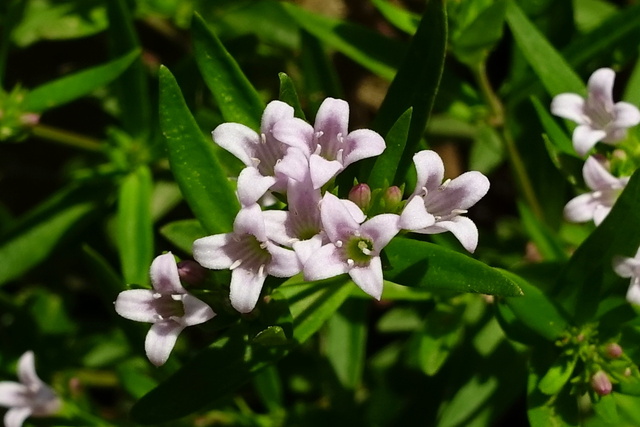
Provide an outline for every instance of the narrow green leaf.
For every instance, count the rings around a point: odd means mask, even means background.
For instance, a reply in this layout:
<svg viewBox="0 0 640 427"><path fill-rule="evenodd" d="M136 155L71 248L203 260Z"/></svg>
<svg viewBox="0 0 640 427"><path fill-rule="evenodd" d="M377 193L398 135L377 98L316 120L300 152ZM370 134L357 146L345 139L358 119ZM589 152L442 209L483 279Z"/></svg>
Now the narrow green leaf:
<svg viewBox="0 0 640 427"><path fill-rule="evenodd" d="M598 417L607 425L620 425L620 419L616 402L613 395L609 393L609 395L602 396L593 404L593 408Z"/></svg>
<svg viewBox="0 0 640 427"><path fill-rule="evenodd" d="M160 229L160 233L178 248L188 254L192 253L193 242L197 239L207 236L207 232L197 219L189 219L187 220L178 220L165 225Z"/></svg>
<svg viewBox="0 0 640 427"><path fill-rule="evenodd" d="M343 99L344 94L337 71L331 57L318 39L306 31L301 30L302 52L301 50L300 61L301 73L304 78L304 87L310 110L317 111L319 107L326 97L331 97Z"/></svg>
<svg viewBox="0 0 640 427"><path fill-rule="evenodd" d="M540 254L545 261L564 261L568 259L567 255L563 249L557 235L535 216L527 205L519 201L517 205L521 220L526 232L532 240Z"/></svg>
<svg viewBox="0 0 640 427"><path fill-rule="evenodd" d="M533 96L532 95L531 100L540 120L541 123L547 135L552 143L560 152L578 158L580 158L573 147L573 144L571 139L551 115L548 107L543 106L537 97Z"/></svg>
<svg viewBox="0 0 640 427"><path fill-rule="evenodd" d="M386 187L392 184L400 161L405 148L409 132L412 117L413 107L411 107L401 115L385 137L386 147L384 152L376 158L374 165L366 182L373 189Z"/></svg>
<svg viewBox="0 0 640 427"><path fill-rule="evenodd" d="M256 131L260 129L260 121L264 108L264 104L258 94L244 74L233 57L228 52L214 33L209 29L201 16L195 13L192 24L192 28L196 61L207 86L213 95L225 121L240 123L250 127Z"/></svg>
<svg viewBox="0 0 640 427"><path fill-rule="evenodd" d="M24 12L27 2L20 0L8 0L1 6L2 10L0 10L4 15L2 32L0 34L0 90L4 89L4 76L5 76L7 60L12 39L11 35L13 31L20 22Z"/></svg>
<svg viewBox="0 0 640 427"><path fill-rule="evenodd" d="M345 388L353 390L360 384L364 368L367 333L367 307L370 303L365 300L349 299L328 319L325 340L327 357L341 383Z"/></svg>
<svg viewBox="0 0 640 427"><path fill-rule="evenodd" d="M159 72L160 82L160 119L161 127L167 143L167 151L172 171L185 199L206 231L212 234L230 231L239 205L228 179L223 173L223 169L216 158L210 139L205 139L189 110L174 77L166 67L161 67Z"/></svg>
<svg viewBox="0 0 640 427"><path fill-rule="evenodd" d="M504 275L516 283L523 292L523 296L514 298L509 296L504 300L518 320L524 324L529 329L535 332L542 337L549 341L554 341L562 336L569 326L568 322L563 316L558 309L545 295L541 290L530 284L523 278L510 272L503 271Z"/></svg>
<svg viewBox="0 0 640 427"><path fill-rule="evenodd" d="M78 232L86 225L88 220L97 209L100 201L106 198L105 189L77 187L64 189L43 203L26 216L0 239L0 256L3 261L0 265L0 285L18 277L47 258L63 240Z"/></svg>
<svg viewBox="0 0 640 427"><path fill-rule="evenodd" d="M544 394L552 396L560 392L561 390L570 379L577 362L577 353L572 355L561 355L558 359L549 369L539 382L538 387Z"/></svg>
<svg viewBox="0 0 640 427"><path fill-rule="evenodd" d="M634 66L633 71L626 84L623 96L623 100L630 103L636 105L640 104L640 57L636 62Z"/></svg>
<svg viewBox="0 0 640 427"><path fill-rule="evenodd" d="M398 184L404 181L404 177L409 166L413 155L417 150L418 143L424 132L436 96L443 70L447 39L447 24L446 9L442 0L432 0L428 3L417 31L410 44L409 49L383 101L373 125L373 129L384 135L388 133L400 116L413 106L410 128L403 154L393 183Z"/></svg>
<svg viewBox="0 0 640 427"><path fill-rule="evenodd" d="M317 14L303 9L291 3L283 3L287 12L299 23L301 27L328 45L334 48L379 76L389 80L393 79L396 70L402 60L405 46L400 42L358 25L326 17Z"/></svg>
<svg viewBox="0 0 640 427"><path fill-rule="evenodd" d="M497 168L506 158L506 154L505 146L497 130L493 127L486 125L480 125L474 136L474 141L469 156L469 169L479 171L485 174L488 174Z"/></svg>
<svg viewBox="0 0 640 427"><path fill-rule="evenodd" d="M91 93L93 91L109 83L119 76L132 64L135 59L139 57L139 51L135 51L102 65L94 67L69 75L43 85L39 86L27 93L25 100L25 109L32 112L41 112L64 104Z"/></svg>
<svg viewBox="0 0 640 427"><path fill-rule="evenodd" d="M294 108L294 116L306 120L305 115L300 104L300 101L293 81L286 73L282 72L279 75L280 85L279 96L279 100L284 102L290 105Z"/></svg>
<svg viewBox="0 0 640 427"><path fill-rule="evenodd" d="M426 316L423 326L415 335L414 340L416 348L414 349L419 367L426 375L431 376L435 375L442 367L451 353L463 337L462 317L465 308L461 305L454 307L437 307Z"/></svg>
<svg viewBox="0 0 640 427"><path fill-rule="evenodd" d="M463 62L473 67L485 59L492 48L502 38L505 15L505 0L499 0L489 6L480 12L478 16L452 40L453 50L454 54Z"/></svg>
<svg viewBox="0 0 640 427"><path fill-rule="evenodd" d="M507 21L517 44L527 61L541 81L549 94L553 96L564 92L585 93L585 86L581 79L571 68L566 61L529 20L514 0L507 0L506 16Z"/></svg>
<svg viewBox="0 0 640 427"><path fill-rule="evenodd" d="M153 224L151 216L151 199L153 184L150 170L147 166L142 165L125 177L121 184L118 201L118 220L117 235L120 260L124 278L127 283L145 286L149 285L149 277L148 270L154 255L153 232Z"/></svg>
<svg viewBox="0 0 640 427"><path fill-rule="evenodd" d="M416 33L420 20L420 16L414 13L401 8L385 0L372 0L373 4L389 23L407 34L412 35Z"/></svg>
<svg viewBox="0 0 640 427"><path fill-rule="evenodd" d="M120 117L124 130L133 137L143 139L147 137L151 126L151 98L149 94L148 81L145 68L139 55L133 64L117 79L119 92L118 102L121 112ZM108 30L111 51L113 56L121 56L133 51L142 51L133 23L133 17L129 10L125 0L113 0L106 3L109 23Z"/></svg>
<svg viewBox="0 0 640 427"><path fill-rule="evenodd" d="M622 282L612 269L612 261L615 256L634 256L640 243L640 200L638 196L640 192L640 171L636 171L606 218L574 253L566 268L556 282L558 296L563 306L575 319L580 324L590 321L597 310L598 304L609 294L616 293L622 296L626 293L627 286L619 286Z"/></svg>
<svg viewBox="0 0 640 427"><path fill-rule="evenodd" d="M278 370L275 366L267 366L256 374L253 379L253 382L258 393L265 407L271 411L280 410L283 406L283 387Z"/></svg>
<svg viewBox="0 0 640 427"><path fill-rule="evenodd" d="M387 279L400 284L428 289L443 289L460 292L468 292L508 296L521 296L522 292L518 285L509 277L502 272L483 263L458 252L443 248L435 244L404 238L395 238L384 248L392 269L385 272Z"/></svg>

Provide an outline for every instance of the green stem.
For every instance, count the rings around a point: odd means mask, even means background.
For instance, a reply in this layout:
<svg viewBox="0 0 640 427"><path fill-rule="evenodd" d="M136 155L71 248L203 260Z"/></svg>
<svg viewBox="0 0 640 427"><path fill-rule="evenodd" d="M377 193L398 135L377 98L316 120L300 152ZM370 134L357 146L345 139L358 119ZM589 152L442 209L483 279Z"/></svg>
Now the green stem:
<svg viewBox="0 0 640 427"><path fill-rule="evenodd" d="M492 115L488 123L501 131L502 138L506 147L517 183L525 199L538 219L543 220L543 212L537 198L532 184L527 173L524 163L520 155L514 140L505 124L506 120L504 107L501 101L493 89L488 78L486 71L486 62L483 60L478 63L477 67L473 69L474 75L482 94L490 108Z"/></svg>
<svg viewBox="0 0 640 427"><path fill-rule="evenodd" d="M103 146L100 141L83 135L42 124L37 124L31 128L31 132L34 136L64 145L70 146L93 152L102 151Z"/></svg>

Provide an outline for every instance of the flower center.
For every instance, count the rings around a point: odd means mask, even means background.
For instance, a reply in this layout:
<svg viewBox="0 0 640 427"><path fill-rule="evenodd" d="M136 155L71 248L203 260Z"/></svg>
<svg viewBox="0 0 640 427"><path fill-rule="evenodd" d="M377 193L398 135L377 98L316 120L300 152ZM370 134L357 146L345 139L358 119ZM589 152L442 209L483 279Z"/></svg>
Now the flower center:
<svg viewBox="0 0 640 427"><path fill-rule="evenodd" d="M158 319L161 320L172 318L180 318L184 316L184 305L182 301L184 294L165 294L155 293L154 296L153 307L157 313Z"/></svg>
<svg viewBox="0 0 640 427"><path fill-rule="evenodd" d="M355 236L349 240L343 245L345 258L351 260L357 265L367 264L372 257L373 243L370 239L358 236Z"/></svg>

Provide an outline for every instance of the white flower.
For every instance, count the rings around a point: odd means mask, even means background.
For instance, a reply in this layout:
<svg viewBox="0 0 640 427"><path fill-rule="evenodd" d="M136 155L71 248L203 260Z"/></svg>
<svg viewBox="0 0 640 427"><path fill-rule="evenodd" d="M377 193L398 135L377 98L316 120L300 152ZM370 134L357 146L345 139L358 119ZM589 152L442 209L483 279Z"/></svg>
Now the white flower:
<svg viewBox="0 0 640 427"><path fill-rule="evenodd" d="M434 234L451 231L468 252L474 252L478 241L478 231L474 221L462 215L488 192L490 185L489 181L482 173L475 171L467 172L454 179L443 182L444 174L444 165L440 157L436 152L429 150L424 150L415 154L413 158L417 173L416 187L405 208L401 214L400 228L424 234Z"/></svg>
<svg viewBox="0 0 640 427"><path fill-rule="evenodd" d="M57 412L61 406L61 402L53 390L40 379L35 371L34 358L33 352L27 351L19 358L17 373L20 382L4 381L0 382L0 406L2 406L10 408L4 416L4 427L20 427L26 418L30 416L39 417L48 416Z"/></svg>
<svg viewBox="0 0 640 427"><path fill-rule="evenodd" d="M640 111L634 105L624 102L613 103L612 93L615 76L614 71L608 68L602 68L595 71L588 80L588 95L586 99L574 93L565 93L555 96L551 105L551 112L556 115L573 121L578 124L573 134L573 144L575 149L580 155L584 155L599 141L612 144L626 138L627 129L640 123Z"/></svg>
<svg viewBox="0 0 640 427"><path fill-rule="evenodd" d="M150 273L153 289L139 289L124 291L119 294L115 303L115 310L121 316L134 321L154 323L146 336L145 348L148 359L156 366L164 364L168 358L180 333L185 327L204 323L216 315L207 304L187 292L181 285L177 266L173 255L169 252L155 258L150 269Z"/></svg>
<svg viewBox="0 0 640 427"><path fill-rule="evenodd" d="M584 180L587 185L593 191L578 196L568 202L564 209L564 215L566 219L572 222L586 222L593 219L595 224L599 225L609 213L612 207L629 180L629 177L617 178L611 175L599 161L595 157L591 156L586 161L583 167L583 174Z"/></svg>
<svg viewBox="0 0 640 427"><path fill-rule="evenodd" d="M627 301L633 304L640 305L640 247L633 258L617 256L613 261L613 267L617 275L626 278L630 278L630 284L626 296Z"/></svg>
<svg viewBox="0 0 640 427"><path fill-rule="evenodd" d="M248 313L255 307L267 275L278 277L290 277L300 272L300 266L294 251L280 247L269 239L263 215L258 204L254 204L240 210L234 221L234 231L230 233L213 235L198 239L193 243L193 251L194 259L204 267L211 269L232 269L230 288L230 298L232 306L241 313Z"/></svg>

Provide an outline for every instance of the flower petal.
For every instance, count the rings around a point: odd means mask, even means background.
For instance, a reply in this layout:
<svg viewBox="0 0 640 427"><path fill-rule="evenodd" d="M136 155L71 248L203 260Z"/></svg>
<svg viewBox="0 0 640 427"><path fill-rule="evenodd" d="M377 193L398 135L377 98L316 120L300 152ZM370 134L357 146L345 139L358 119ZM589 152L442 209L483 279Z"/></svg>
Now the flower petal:
<svg viewBox="0 0 640 427"><path fill-rule="evenodd" d="M595 71L590 77L587 84L588 88L589 98L606 107L613 106L612 94L615 77L615 72L609 68L602 68Z"/></svg>
<svg viewBox="0 0 640 427"><path fill-rule="evenodd" d="M271 260L266 267L267 273L276 277L291 277L301 272L302 266L295 251L277 246L270 242L267 242L267 249L271 255Z"/></svg>
<svg viewBox="0 0 640 427"><path fill-rule="evenodd" d="M223 123L214 129L212 135L214 142L232 154L240 160L247 166L255 166L253 158L255 157L255 146L260 143L260 137L255 131L244 125L236 123Z"/></svg>
<svg viewBox="0 0 640 427"><path fill-rule="evenodd" d="M413 194L421 193L423 188L426 188L429 192L439 187L443 181L444 173L444 165L441 158L435 151L429 150L424 150L414 154L413 159L417 174L416 186Z"/></svg>
<svg viewBox="0 0 640 427"><path fill-rule="evenodd" d="M310 257L315 256L315 253L322 247L323 243L323 238L321 234L318 234L307 240L302 240L294 243L293 248L302 266L304 266L307 261Z"/></svg>
<svg viewBox="0 0 640 427"><path fill-rule="evenodd" d="M439 221L433 226L420 230L416 230L415 232L423 234L436 234L449 231L456 237L465 249L471 253L475 251L478 241L478 230L474 222L469 218L462 216L457 216L449 220L443 221Z"/></svg>
<svg viewBox="0 0 640 427"><path fill-rule="evenodd" d="M247 268L241 265L232 271L230 287L230 297L231 305L240 313L250 313L254 308L260 295L263 285L267 275L265 269L261 268L257 271L252 268Z"/></svg>
<svg viewBox="0 0 640 427"><path fill-rule="evenodd" d="M229 244L233 242L234 233L224 233L205 237L195 240L193 244L193 255L195 260L204 267L211 269L228 269L235 261L234 254L230 253L227 248Z"/></svg>
<svg viewBox="0 0 640 427"><path fill-rule="evenodd" d="M563 93L554 97L551 104L551 112L555 115L575 122L579 124L587 124L584 111L585 99L577 94L571 93Z"/></svg>
<svg viewBox="0 0 640 427"><path fill-rule="evenodd" d="M324 149L326 145L333 143L339 133L346 139L348 133L349 111L349 105L346 101L328 97L321 104L316 115L314 126L315 132L322 132L322 135L318 137L318 142Z"/></svg>
<svg viewBox="0 0 640 427"><path fill-rule="evenodd" d="M294 109L286 103L278 100L273 100L267 104L261 119L261 132L266 134L271 132L276 123L282 120L294 118Z"/></svg>
<svg viewBox="0 0 640 427"><path fill-rule="evenodd" d="M254 204L242 208L238 213L234 221L234 233L241 234L249 234L255 236L259 241L263 242L267 240L266 230L263 217L262 216L262 210L258 204Z"/></svg>
<svg viewBox="0 0 640 427"><path fill-rule="evenodd" d="M275 138L285 144L300 150L308 157L315 150L314 137L314 129L310 124L298 118L280 120L273 126L272 133Z"/></svg>
<svg viewBox="0 0 640 427"><path fill-rule="evenodd" d="M308 258L303 271L305 280L319 280L337 276L348 272L348 268L346 263L341 254L341 250L331 243L329 243L317 250L314 256Z"/></svg>
<svg viewBox="0 0 640 427"><path fill-rule="evenodd" d="M309 171L314 190L318 189L328 182L330 180L339 172L343 169L343 164L336 160L328 160L316 154L312 154L309 159Z"/></svg>
<svg viewBox="0 0 640 427"><path fill-rule="evenodd" d="M475 171L470 171L463 174L444 185L440 188L432 190L427 194L425 201L426 208L428 212L434 215L446 216L456 209L466 210L472 206L485 196L489 189L490 185L489 180L482 173Z"/></svg>
<svg viewBox="0 0 640 427"><path fill-rule="evenodd" d="M384 139L375 131L367 129L360 129L349 133L345 141L345 145L342 163L344 167L345 167L359 160L380 155L385 150L386 146Z"/></svg>
<svg viewBox="0 0 640 427"><path fill-rule="evenodd" d="M614 116L615 118L613 124L614 126L627 128L632 127L640 123L640 112L636 106L632 104L625 102L619 102L614 105Z"/></svg>
<svg viewBox="0 0 640 427"><path fill-rule="evenodd" d="M38 376L35 369L35 365L34 354L32 351L26 351L20 358L18 362L17 373L19 380L23 384L28 388L32 390L39 388L45 385L42 381Z"/></svg>
<svg viewBox="0 0 640 427"><path fill-rule="evenodd" d="M435 219L433 215L427 212L423 198L415 195L410 197L401 214L400 217L399 225L401 229L410 230L418 230L435 224Z"/></svg>
<svg viewBox="0 0 640 427"><path fill-rule="evenodd" d="M636 305L640 305L640 282L636 279L631 281L631 283L626 294L626 298L628 302Z"/></svg>
<svg viewBox="0 0 640 427"><path fill-rule="evenodd" d="M640 259L636 258L632 258L619 256L615 256L613 260L613 268L617 275L625 278L629 278L638 275L640 272Z"/></svg>
<svg viewBox="0 0 640 427"><path fill-rule="evenodd" d="M564 208L563 214L566 219L571 222L577 222L577 223L589 221L593 219L593 215L596 208L599 203L598 200L593 197L592 193L587 193L578 196L569 201Z"/></svg>
<svg viewBox="0 0 640 427"><path fill-rule="evenodd" d="M350 212L340 200L332 194L327 192L323 198L320 207L321 218L324 230L330 240L334 243L347 238L354 231L359 229L359 224L354 218Z"/></svg>
<svg viewBox="0 0 640 427"><path fill-rule="evenodd" d="M596 130L587 125L580 125L573 131L572 139L574 148L579 155L585 155L595 144L603 139L608 134L603 130Z"/></svg>
<svg viewBox="0 0 640 427"><path fill-rule="evenodd" d="M590 156L585 162L582 171L583 177L588 187L593 190L607 190L612 188L616 188L621 186L619 179L613 176L594 156Z"/></svg>
<svg viewBox="0 0 640 427"><path fill-rule="evenodd" d="M26 419L32 414L32 408L28 407L15 407L8 410L4 417L4 427L21 427Z"/></svg>
<svg viewBox="0 0 640 427"><path fill-rule="evenodd" d="M155 323L157 320L158 311L154 307L155 298L153 296L155 291L144 289L134 289L120 292L115 302L115 311L121 316L127 319L140 322Z"/></svg>
<svg viewBox="0 0 640 427"><path fill-rule="evenodd" d="M597 226L607 217L610 212L612 208L611 206L607 206L600 204L598 205L597 205L593 213L593 220L595 225Z"/></svg>
<svg viewBox="0 0 640 427"><path fill-rule="evenodd" d="M291 146L286 152L283 158L275 165L274 169L277 175L288 177L297 181L303 182L309 177L309 162L308 158L309 154L304 154L302 150Z"/></svg>
<svg viewBox="0 0 640 427"><path fill-rule="evenodd" d="M372 257L367 266L355 266L348 271L349 275L352 279L364 292L378 300L380 300L383 289L383 278L382 267L380 258L376 256L377 257Z"/></svg>
<svg viewBox="0 0 640 427"><path fill-rule="evenodd" d="M161 322L155 323L150 329L146 336L145 343L145 349L148 359L156 366L161 366L166 362L176 342L178 336L185 326L179 324L172 320L168 320Z"/></svg>
<svg viewBox="0 0 640 427"><path fill-rule="evenodd" d="M361 234L373 240L373 253L377 255L388 244L391 239L397 235L400 230L399 222L401 216L393 214L381 214L375 216L363 223L360 227Z"/></svg>
<svg viewBox="0 0 640 427"><path fill-rule="evenodd" d="M248 206L256 203L276 182L276 178L272 176L263 176L256 167L245 167L238 176L237 185L237 190L238 198L242 206Z"/></svg>
<svg viewBox="0 0 640 427"><path fill-rule="evenodd" d="M287 224L291 212L275 210L270 210L262 212L268 239L281 245L290 247L296 238L291 232Z"/></svg>
<svg viewBox="0 0 640 427"><path fill-rule="evenodd" d="M184 315L181 319L181 324L184 326L190 326L200 324L205 322L216 316L216 313L212 310L210 306L201 300L190 294L185 294L182 300L184 308Z"/></svg>
<svg viewBox="0 0 640 427"><path fill-rule="evenodd" d="M9 381L2 381L0 384L0 406L5 407L27 406L31 403L28 397L28 390L26 385L17 382Z"/></svg>
<svg viewBox="0 0 640 427"><path fill-rule="evenodd" d="M155 290L162 294L168 294L185 293L185 290L181 284L176 261L171 252L166 253L156 257L153 261L150 268L150 274L152 283Z"/></svg>

